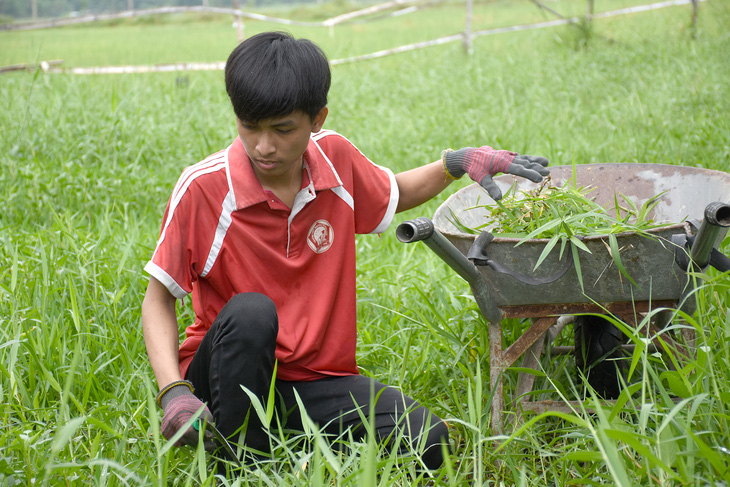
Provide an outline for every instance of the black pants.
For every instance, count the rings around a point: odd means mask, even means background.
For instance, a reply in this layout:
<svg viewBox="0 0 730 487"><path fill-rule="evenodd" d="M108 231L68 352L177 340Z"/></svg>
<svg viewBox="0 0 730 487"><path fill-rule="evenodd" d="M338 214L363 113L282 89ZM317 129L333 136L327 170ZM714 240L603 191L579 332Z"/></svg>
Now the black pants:
<svg viewBox="0 0 730 487"><path fill-rule="evenodd" d="M265 403L273 376L278 320L274 303L265 295L254 293L244 293L235 296L226 304L205 336L189 367L186 378L194 384L196 395L209 405L219 430L226 436L237 439L242 432L247 447L264 452L268 451L269 440L241 384L251 391ZM444 422L401 392L364 376L352 375L341 377L331 377L313 381L294 382L277 380L275 385L282 410L288 412L286 427L292 429L302 429L301 415L298 410L294 390L299 395L307 415L329 435L338 436L349 429L356 438L362 438L366 432L361 418L373 419L378 441L391 444L395 438L402 437L398 448L422 451L422 458L428 469L437 469L443 461L442 444L448 445L448 430ZM247 415L249 419L246 431L239 431Z"/></svg>

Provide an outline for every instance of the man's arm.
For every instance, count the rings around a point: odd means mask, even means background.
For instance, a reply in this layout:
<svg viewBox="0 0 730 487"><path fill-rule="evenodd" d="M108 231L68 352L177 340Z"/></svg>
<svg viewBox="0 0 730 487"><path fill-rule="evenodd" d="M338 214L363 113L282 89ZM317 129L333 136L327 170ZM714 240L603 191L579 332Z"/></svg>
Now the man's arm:
<svg viewBox="0 0 730 487"><path fill-rule="evenodd" d="M178 328L174 297L163 284L151 276L142 306L143 333L149 359L161 392L157 397L157 402L164 410L164 416L160 426L161 432L165 438L170 439L197 413L201 410L199 418L204 421L213 422L213 417L209 409L193 393L193 386L187 381L183 381L178 368ZM185 444L196 445L199 440L198 431L192 427L188 427L176 444L178 446ZM206 430L203 438L205 450L214 450L212 432Z"/></svg>
<svg viewBox="0 0 730 487"><path fill-rule="evenodd" d="M455 179L445 172L442 161L437 161L432 163L400 173L395 176L400 195L397 207L395 212L401 212L413 208L422 204L441 193Z"/></svg>
<svg viewBox="0 0 730 487"><path fill-rule="evenodd" d="M479 148L466 147L456 151L445 150L441 160L395 175L400 194L396 212L400 212L419 206L437 195L447 187L454 180L466 174L484 188L494 200L502 199L502 193L491 177L499 173L507 173L524 177L536 183L549 174L547 158L523 155L503 150L495 150L487 145Z"/></svg>
<svg viewBox="0 0 730 487"><path fill-rule="evenodd" d="M168 384L182 379L178 366L178 352L179 342L177 318L175 308L175 299L163 284L151 276L142 306L142 323L145 342L150 362L160 388L164 387Z"/></svg>

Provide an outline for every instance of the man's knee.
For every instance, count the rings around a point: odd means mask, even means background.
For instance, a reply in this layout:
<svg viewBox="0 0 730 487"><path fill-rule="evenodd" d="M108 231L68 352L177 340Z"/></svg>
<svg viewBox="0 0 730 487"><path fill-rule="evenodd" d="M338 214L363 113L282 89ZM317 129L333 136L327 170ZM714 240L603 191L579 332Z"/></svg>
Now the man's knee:
<svg viewBox="0 0 730 487"><path fill-rule="evenodd" d="M278 332L278 318L275 304L268 296L258 293L240 293L231 298L221 310L216 320L221 328L221 338L228 342L232 340L247 342L248 346L253 346L252 341L263 347L270 343L275 343Z"/></svg>

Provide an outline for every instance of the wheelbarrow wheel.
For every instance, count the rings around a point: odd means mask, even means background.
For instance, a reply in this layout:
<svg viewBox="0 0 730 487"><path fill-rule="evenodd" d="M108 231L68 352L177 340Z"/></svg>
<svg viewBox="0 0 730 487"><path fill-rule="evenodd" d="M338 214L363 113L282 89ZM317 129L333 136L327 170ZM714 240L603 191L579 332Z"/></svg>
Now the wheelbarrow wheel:
<svg viewBox="0 0 730 487"><path fill-rule="evenodd" d="M574 346L577 377L578 383L582 383L584 377L597 394L606 399L616 399L620 393L621 378L625 378L628 364L623 358L627 357L620 346L626 342L626 336L611 322L600 316L587 315L576 317L573 325L575 341Z"/></svg>

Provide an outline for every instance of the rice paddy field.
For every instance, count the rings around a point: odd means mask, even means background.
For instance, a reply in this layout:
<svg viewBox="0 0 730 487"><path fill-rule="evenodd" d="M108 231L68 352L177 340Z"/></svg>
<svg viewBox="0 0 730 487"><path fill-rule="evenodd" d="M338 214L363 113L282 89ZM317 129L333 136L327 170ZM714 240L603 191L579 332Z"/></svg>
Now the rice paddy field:
<svg viewBox="0 0 730 487"><path fill-rule="evenodd" d="M362 373L401 389L450 422L452 451L440 472L423 473L412 459L389 453L371 442L353 442L345 452L330 448L314 426L304 433L270 430L275 459L254 466L236 478L218 478L204 450L171 447L158 432L161 413L153 401L158 390L148 362L141 331L140 306L148 278L142 270L154 247L167 200L181 169L228 145L237 134L220 71L105 75L76 75L34 70L0 74L0 357L0 484L5 485L331 485L335 486L478 485L725 485L730 484L730 277L711 269L703 274L693 315L677 314L672 326L696 331L695 355L659 354L637 345L626 387L618 402L600 405L587 385L577 381L571 356L545 358L537 375L534 399L580 399L573 413L529 415L516 422L509 398L504 433L492 432L487 328L466 283L422 245L404 245L395 238L394 225L417 216L431 216L448 195L470 183L464 179L427 204L400 215L385 235L358 237L359 363ZM730 4L720 0L701 2L697 24L690 25L691 8L686 5L563 26L478 37L469 56L457 42L368 61L334 66L326 128L341 132L374 161L398 172L438 159L443 148L485 145L548 157L553 165L616 162L671 164L730 171ZM33 31L0 31L0 66L62 59L65 67L224 61L237 42L230 16L175 15ZM326 28L288 26L246 20L246 34L282 29L316 41L333 60L461 32L465 15L463 3L441 2L411 14ZM527 0L476 1L473 30L541 22L554 18ZM280 17L317 21L358 7L340 2L264 11ZM558 0L547 4L564 15L584 15L586 1ZM597 0L596 13L638 4L638 0ZM514 341L528 324L514 319L506 325L505 344ZM181 333L192 312L188 301L179 304ZM504 375L508 398L515 387L517 370ZM643 343L643 335L625 326L633 343ZM558 343L570 344L570 333Z"/></svg>

